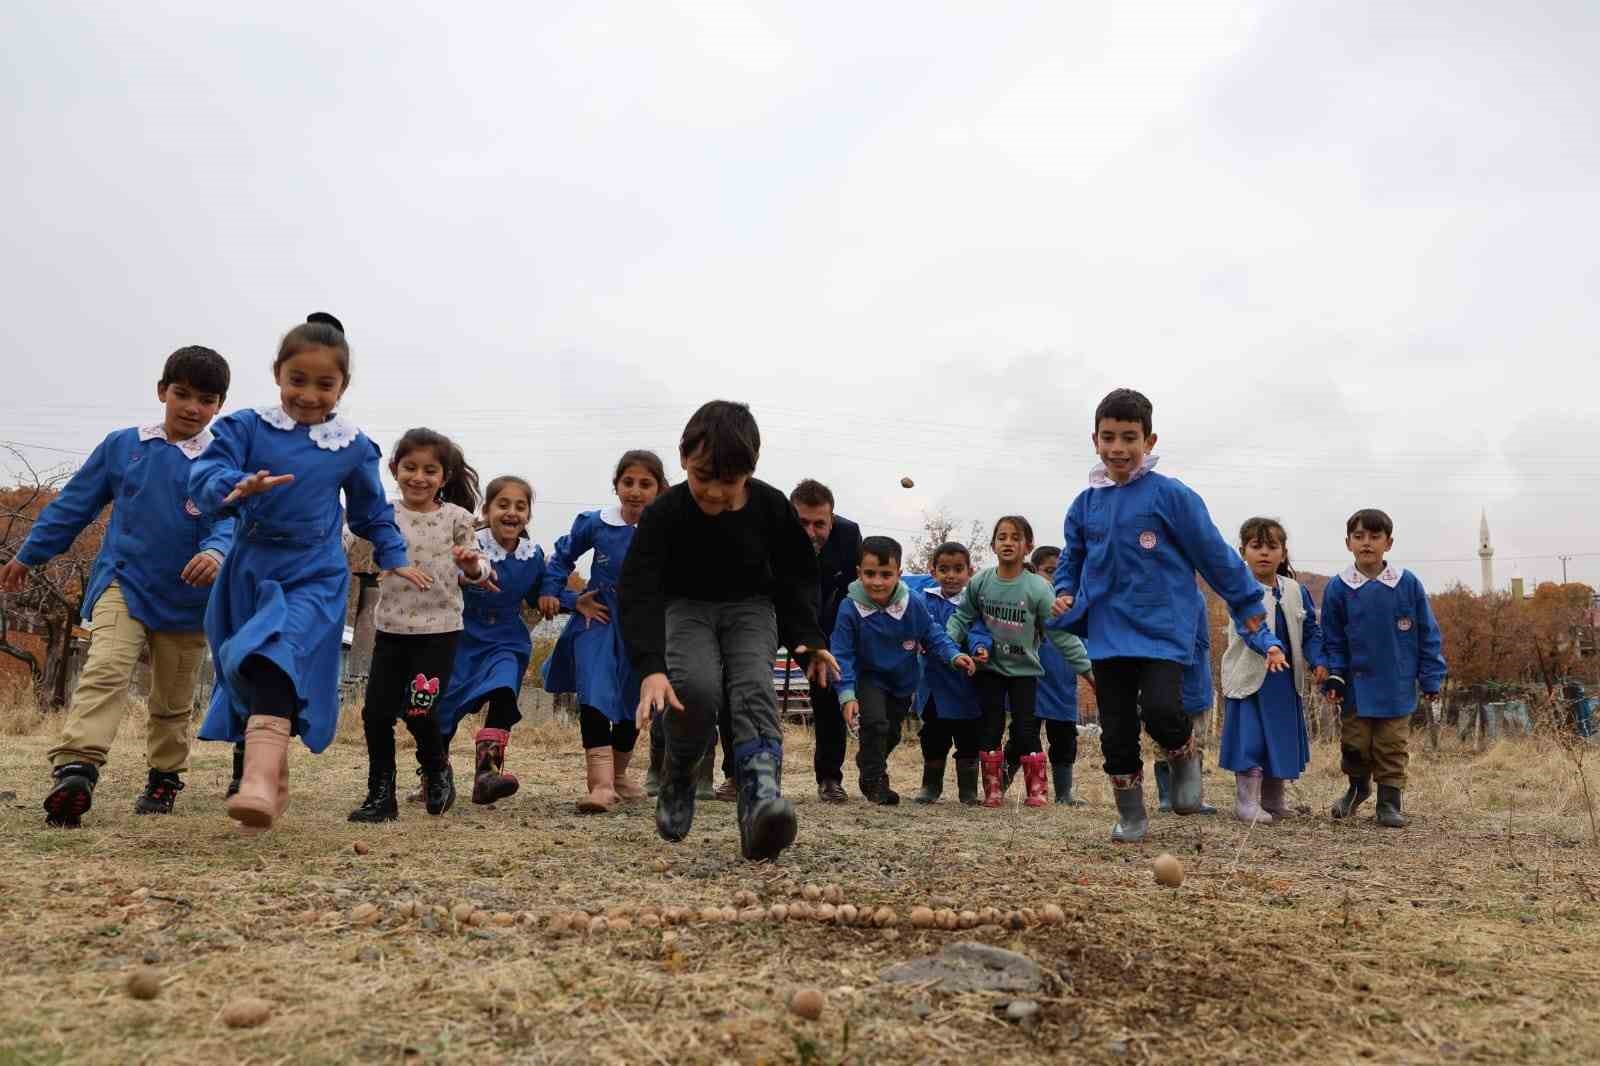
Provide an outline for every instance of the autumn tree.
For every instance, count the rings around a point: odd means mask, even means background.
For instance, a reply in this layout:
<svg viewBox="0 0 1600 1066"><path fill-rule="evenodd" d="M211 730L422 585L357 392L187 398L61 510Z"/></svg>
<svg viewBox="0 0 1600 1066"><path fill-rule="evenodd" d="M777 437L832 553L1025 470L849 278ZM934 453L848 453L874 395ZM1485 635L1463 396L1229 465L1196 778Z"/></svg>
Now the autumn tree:
<svg viewBox="0 0 1600 1066"><path fill-rule="evenodd" d="M903 561L904 570L913 573L926 573L931 569L933 552L939 545L953 540L965 544L971 555L974 570L992 564L993 556L989 546L989 535L981 521L974 519L967 521L957 518L944 508L931 512L923 512L921 531L906 549L906 557ZM964 527L965 539L961 536Z"/></svg>

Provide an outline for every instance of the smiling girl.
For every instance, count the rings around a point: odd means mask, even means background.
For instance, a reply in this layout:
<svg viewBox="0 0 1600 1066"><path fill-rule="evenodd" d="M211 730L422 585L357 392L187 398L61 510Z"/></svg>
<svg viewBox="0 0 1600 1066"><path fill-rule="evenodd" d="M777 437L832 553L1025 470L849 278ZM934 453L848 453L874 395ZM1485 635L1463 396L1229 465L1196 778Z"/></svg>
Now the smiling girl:
<svg viewBox="0 0 1600 1066"><path fill-rule="evenodd" d="M630 450L619 459L612 478L617 504L578 515L569 534L558 539L544 578L539 608L548 616L565 609L579 615L568 623L544 668L544 688L549 693L576 692L586 761L587 795L577 803L580 813L608 812L618 801L643 799L646 793L625 776L639 734L634 719L639 696L639 677L633 672L619 625L613 624L619 575L643 510L667 487L663 463L653 451ZM564 587L577 561L592 550L593 559L588 586L578 597Z"/></svg>
<svg viewBox="0 0 1600 1066"><path fill-rule="evenodd" d="M198 736L208 740L245 741L245 756L240 788L228 801L228 814L248 830L268 829L283 812L288 800L287 752L290 735L297 735L315 753L328 747L338 724L340 651L350 574L341 538L344 513L353 532L373 543L376 561L397 579L425 589L431 579L407 562L407 548L379 479L379 448L335 408L351 382L350 349L342 331L326 320L296 326L283 339L271 369L280 391L278 405L236 412L214 423L212 445L195 462L189 479L190 495L204 514L238 516L235 542L220 571L206 612L205 629L218 672L210 706Z"/></svg>

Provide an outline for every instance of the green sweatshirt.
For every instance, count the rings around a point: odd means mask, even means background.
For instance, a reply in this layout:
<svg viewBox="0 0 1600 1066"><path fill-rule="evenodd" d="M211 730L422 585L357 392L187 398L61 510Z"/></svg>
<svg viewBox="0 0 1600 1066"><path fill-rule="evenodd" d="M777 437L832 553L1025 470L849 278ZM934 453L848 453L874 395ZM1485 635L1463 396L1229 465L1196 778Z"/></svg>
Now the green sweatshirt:
<svg viewBox="0 0 1600 1066"><path fill-rule="evenodd" d="M1076 636L1058 629L1047 629L1054 597L1051 586L1038 575L1026 572L1013 579L1002 579L994 567L981 572L968 584L964 596L947 624L947 633L961 647L974 621L981 616L994 639L987 668L1005 676L1041 676L1044 672L1038 656L1038 646L1043 639L1049 639L1059 648L1073 670L1080 674L1089 670L1090 664L1084 645Z"/></svg>

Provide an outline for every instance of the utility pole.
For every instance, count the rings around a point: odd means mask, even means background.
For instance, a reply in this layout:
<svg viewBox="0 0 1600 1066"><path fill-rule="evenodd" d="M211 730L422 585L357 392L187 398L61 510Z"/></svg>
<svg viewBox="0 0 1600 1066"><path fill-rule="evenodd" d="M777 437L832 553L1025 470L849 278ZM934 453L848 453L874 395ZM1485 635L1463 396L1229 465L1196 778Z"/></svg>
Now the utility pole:
<svg viewBox="0 0 1600 1066"><path fill-rule="evenodd" d="M1573 557L1572 555L1557 555L1562 565L1563 573L1563 585L1568 583L1567 569L1568 563Z"/></svg>

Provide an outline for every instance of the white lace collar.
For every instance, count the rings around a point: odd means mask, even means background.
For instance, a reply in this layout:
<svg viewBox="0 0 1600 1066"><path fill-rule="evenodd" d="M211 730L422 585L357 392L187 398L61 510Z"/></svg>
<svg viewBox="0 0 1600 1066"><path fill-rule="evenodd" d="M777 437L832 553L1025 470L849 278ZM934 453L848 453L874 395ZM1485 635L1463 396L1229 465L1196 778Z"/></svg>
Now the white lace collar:
<svg viewBox="0 0 1600 1066"><path fill-rule="evenodd" d="M1339 577L1352 590L1358 589L1370 581L1375 580L1392 589L1399 584L1404 571L1386 562L1385 569L1375 578L1368 578L1353 565L1342 572Z"/></svg>
<svg viewBox="0 0 1600 1066"><path fill-rule="evenodd" d="M208 428L187 439L175 441L168 439L164 424L155 424L138 428L138 437L141 442L157 439L162 440L176 448L189 460L195 460L212 441L213 435Z"/></svg>
<svg viewBox="0 0 1600 1066"><path fill-rule="evenodd" d="M623 517L620 505L613 505L603 509L598 512L600 518L605 524L616 527L631 526Z"/></svg>
<svg viewBox="0 0 1600 1066"><path fill-rule="evenodd" d="M356 425L336 411L326 422L308 426L310 439L321 449L335 451L342 449L354 441L360 432ZM300 425L290 414L280 406L258 408L256 412L262 421L279 430L292 431Z"/></svg>
<svg viewBox="0 0 1600 1066"><path fill-rule="evenodd" d="M477 539L479 548L491 563L503 561L508 557L508 553L489 529L478 530ZM532 558L539 548L524 532L519 538L517 547L511 555L518 561L525 561Z"/></svg>
<svg viewBox="0 0 1600 1066"><path fill-rule="evenodd" d="M1119 483L1110 478L1105 463L1101 462L1092 467L1089 473L1089 486L1093 488L1102 488L1117 487ZM1126 484L1130 484L1153 470L1157 466L1160 457L1154 453L1145 455L1140 465L1130 476Z"/></svg>

